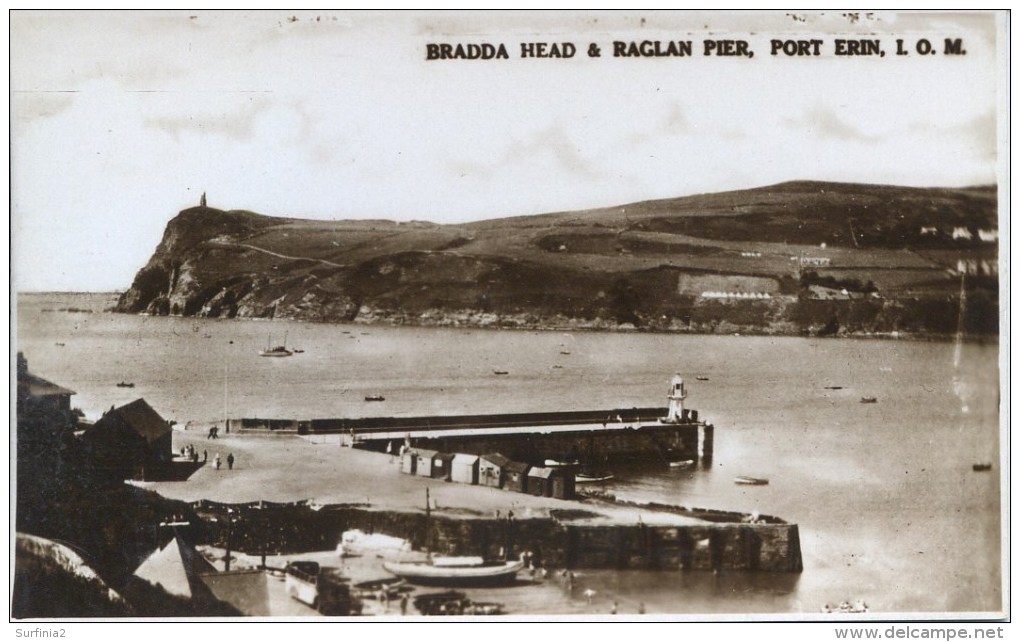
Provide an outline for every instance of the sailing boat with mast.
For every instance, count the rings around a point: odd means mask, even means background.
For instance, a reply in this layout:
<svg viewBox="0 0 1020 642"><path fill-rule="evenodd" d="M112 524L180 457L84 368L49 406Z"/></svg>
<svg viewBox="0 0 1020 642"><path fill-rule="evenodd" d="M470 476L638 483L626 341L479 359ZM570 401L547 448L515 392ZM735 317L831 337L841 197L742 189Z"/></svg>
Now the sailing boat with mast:
<svg viewBox="0 0 1020 642"><path fill-rule="evenodd" d="M260 356L267 357L288 357L294 355L293 351L286 348L286 341L287 335L285 332L285 338L283 344L276 346L271 346L271 336L267 343L267 349L260 351Z"/></svg>
<svg viewBox="0 0 1020 642"><path fill-rule="evenodd" d="M388 572L414 584L445 586L497 586L509 584L515 581L516 575L524 566L523 554L521 559L516 561L502 560L486 560L480 556L432 556L430 540L431 530L431 509L429 505L429 492L426 487L426 551L427 559L423 561L410 562L388 561L383 563L383 568Z"/></svg>

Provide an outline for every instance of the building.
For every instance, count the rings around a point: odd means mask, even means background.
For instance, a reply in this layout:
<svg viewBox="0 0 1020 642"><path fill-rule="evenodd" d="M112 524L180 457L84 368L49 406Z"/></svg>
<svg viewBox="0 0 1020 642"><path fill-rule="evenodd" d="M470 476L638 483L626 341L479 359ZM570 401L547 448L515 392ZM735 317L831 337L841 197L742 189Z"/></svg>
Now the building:
<svg viewBox="0 0 1020 642"><path fill-rule="evenodd" d="M496 453L484 455L479 458L479 485L499 488L503 486L506 466L512 462L502 454Z"/></svg>
<svg viewBox="0 0 1020 642"><path fill-rule="evenodd" d="M416 457L416 461L414 465L415 474L424 477L432 477L433 464L434 458L438 453L434 450L424 449L415 449L414 452Z"/></svg>
<svg viewBox="0 0 1020 642"><path fill-rule="evenodd" d="M956 266L956 273L976 276L980 275L995 276L998 274L998 264L995 260L979 259L958 259Z"/></svg>
<svg viewBox="0 0 1020 642"><path fill-rule="evenodd" d="M965 227L958 226L953 229L951 236L953 240L972 240L973 236L969 229Z"/></svg>
<svg viewBox="0 0 1020 642"><path fill-rule="evenodd" d="M163 589L170 594L189 599L197 596L210 597L213 595L198 577L202 574L215 572L215 567L201 556L193 547L189 545L175 532L173 537L149 556L134 572L135 576Z"/></svg>
<svg viewBox="0 0 1020 642"><path fill-rule="evenodd" d="M997 242L998 238L998 229L978 229L978 235L979 239L983 242Z"/></svg>
<svg viewBox="0 0 1020 642"><path fill-rule="evenodd" d="M799 266L806 267L829 267L831 264L831 258L827 257L812 257L803 256L799 257Z"/></svg>
<svg viewBox="0 0 1020 642"><path fill-rule="evenodd" d="M121 407L113 409L103 415L82 437L83 441L90 450L98 466L119 479L150 479L156 477L169 468L172 461L172 428L144 399L139 399Z"/></svg>
<svg viewBox="0 0 1020 642"><path fill-rule="evenodd" d="M550 467L540 467L536 466L531 468L528 472L527 477L527 485L526 492L531 495L543 497L547 497L552 496L552 476L555 470Z"/></svg>
<svg viewBox="0 0 1020 642"><path fill-rule="evenodd" d="M20 351L17 355L17 417L20 424L24 420L35 420L69 427L73 422L70 399L75 392L48 381L29 372L26 358Z"/></svg>
<svg viewBox="0 0 1020 642"><path fill-rule="evenodd" d="M404 474L415 475L416 473L417 462L418 456L416 450L407 449L402 452L400 456L400 472Z"/></svg>
<svg viewBox="0 0 1020 642"><path fill-rule="evenodd" d="M528 476L529 466L524 463L514 461L510 461L503 467L503 486L505 490L524 493L528 491Z"/></svg>
<svg viewBox="0 0 1020 642"><path fill-rule="evenodd" d="M576 492L576 480L575 475L572 471L560 469L555 469L550 479L552 483L550 489L551 497L562 499L574 499Z"/></svg>
<svg viewBox="0 0 1020 642"><path fill-rule="evenodd" d="M435 479L441 479L447 481L451 479L452 464L455 455L451 453L438 453L433 457L432 464L431 477Z"/></svg>
<svg viewBox="0 0 1020 642"><path fill-rule="evenodd" d="M456 454L452 460L450 479L454 482L476 485L479 483L479 456L467 454Z"/></svg>

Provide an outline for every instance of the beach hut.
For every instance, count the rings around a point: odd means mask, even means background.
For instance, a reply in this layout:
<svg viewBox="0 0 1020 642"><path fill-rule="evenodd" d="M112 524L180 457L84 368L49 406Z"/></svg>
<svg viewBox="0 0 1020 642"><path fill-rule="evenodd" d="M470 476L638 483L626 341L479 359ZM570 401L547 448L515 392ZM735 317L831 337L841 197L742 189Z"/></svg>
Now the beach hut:
<svg viewBox="0 0 1020 642"><path fill-rule="evenodd" d="M479 456L467 454L455 454L452 460L450 475L451 481L461 483L476 485L479 483Z"/></svg>
<svg viewBox="0 0 1020 642"><path fill-rule="evenodd" d="M432 477L433 463L434 457L438 454L437 451L425 449L415 449L416 456L415 471L415 475L426 477Z"/></svg>
<svg viewBox="0 0 1020 642"><path fill-rule="evenodd" d="M559 469L554 469L552 475L550 476L551 486L546 489L550 492L549 496L561 499L571 499L575 497L575 473L569 470Z"/></svg>
<svg viewBox="0 0 1020 642"><path fill-rule="evenodd" d="M548 467L533 467L528 471L527 478L527 493L535 496L552 496L552 477L556 470Z"/></svg>
<svg viewBox="0 0 1020 642"><path fill-rule="evenodd" d="M518 492L527 492L528 484L528 475L529 465L522 463L513 461L509 461L503 468L503 486L506 490Z"/></svg>
<svg viewBox="0 0 1020 642"><path fill-rule="evenodd" d="M448 481L451 479L452 462L455 455L451 453L437 453L433 458L431 477L435 479L440 479Z"/></svg>
<svg viewBox="0 0 1020 642"><path fill-rule="evenodd" d="M482 455L479 459L479 485L488 486L498 488L503 486L504 480L504 471L506 466L511 463L509 459L498 453Z"/></svg>
<svg viewBox="0 0 1020 642"><path fill-rule="evenodd" d="M416 474L417 462L418 456L416 451L411 449L407 449L400 455L400 472L404 474L412 475Z"/></svg>

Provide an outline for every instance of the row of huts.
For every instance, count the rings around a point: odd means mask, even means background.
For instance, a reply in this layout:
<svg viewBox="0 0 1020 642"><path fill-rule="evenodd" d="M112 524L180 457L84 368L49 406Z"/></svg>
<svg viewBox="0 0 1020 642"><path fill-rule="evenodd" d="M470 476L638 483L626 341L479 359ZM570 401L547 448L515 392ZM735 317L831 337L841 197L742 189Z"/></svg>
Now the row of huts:
<svg viewBox="0 0 1020 642"><path fill-rule="evenodd" d="M498 453L483 455L444 453L427 449L414 448L403 451L400 460L400 473L460 483L492 487L539 496L569 499L575 497L575 477L572 471L565 468L533 466L524 463L513 461Z"/></svg>

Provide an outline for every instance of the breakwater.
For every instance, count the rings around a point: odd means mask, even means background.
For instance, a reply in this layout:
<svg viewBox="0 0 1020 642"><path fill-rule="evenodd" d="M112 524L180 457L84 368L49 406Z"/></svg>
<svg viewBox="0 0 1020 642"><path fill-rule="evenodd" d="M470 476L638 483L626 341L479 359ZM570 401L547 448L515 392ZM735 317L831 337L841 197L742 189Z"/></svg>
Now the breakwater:
<svg viewBox="0 0 1020 642"><path fill-rule="evenodd" d="M546 459L573 461L583 464L602 464L614 462L648 462L684 459L711 461L715 426L699 419L698 410L682 409L675 413L666 407L595 410L570 412L512 413L487 415L310 419L227 419L226 431L237 434L299 434L318 441L334 441L340 444L380 452L394 452L400 444L437 451L482 455L499 453L513 460L539 465Z"/></svg>
<svg viewBox="0 0 1020 642"><path fill-rule="evenodd" d="M481 516L462 509L440 509L431 512L380 510L364 503L315 506L305 502L279 504L264 502L232 505L200 500L192 506L198 519L197 540L253 555L299 553L334 549L345 530L355 529L407 539L418 550L427 548L450 555L513 556L530 550L535 565L550 569L609 569L801 572L802 565L798 526L774 517L675 506L641 505L650 514L666 512L691 518L690 524L664 526L651 523L618 523L588 509L583 501L574 509L554 510L546 517Z"/></svg>

